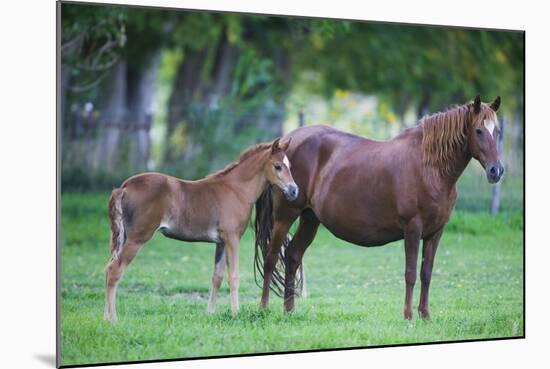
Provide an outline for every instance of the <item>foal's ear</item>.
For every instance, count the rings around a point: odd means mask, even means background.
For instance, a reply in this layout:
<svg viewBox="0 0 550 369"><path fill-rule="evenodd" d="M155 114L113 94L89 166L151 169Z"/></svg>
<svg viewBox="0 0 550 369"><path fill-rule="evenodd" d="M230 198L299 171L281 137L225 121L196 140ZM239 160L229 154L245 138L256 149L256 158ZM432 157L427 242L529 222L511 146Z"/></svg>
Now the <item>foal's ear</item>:
<svg viewBox="0 0 550 369"><path fill-rule="evenodd" d="M279 145L280 139L280 137L273 141L271 149L271 153L273 154L277 153L280 149Z"/></svg>
<svg viewBox="0 0 550 369"><path fill-rule="evenodd" d="M497 112L500 106L501 100L500 96L497 96L494 101L490 104L490 108L495 112Z"/></svg>
<svg viewBox="0 0 550 369"><path fill-rule="evenodd" d="M286 141L280 144L280 148L282 151L286 151L288 148L292 139L293 138L288 138Z"/></svg>
<svg viewBox="0 0 550 369"><path fill-rule="evenodd" d="M481 108L481 101L479 93L475 98L473 102L473 105L474 113L478 114L480 112Z"/></svg>

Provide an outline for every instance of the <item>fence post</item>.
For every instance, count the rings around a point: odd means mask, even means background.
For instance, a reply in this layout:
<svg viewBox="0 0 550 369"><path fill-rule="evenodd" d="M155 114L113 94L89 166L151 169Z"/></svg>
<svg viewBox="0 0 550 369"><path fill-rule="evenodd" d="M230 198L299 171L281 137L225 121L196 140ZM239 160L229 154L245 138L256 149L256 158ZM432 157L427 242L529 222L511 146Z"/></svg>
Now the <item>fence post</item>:
<svg viewBox="0 0 550 369"><path fill-rule="evenodd" d="M501 190L501 186L502 180L501 180L493 186L492 190L491 213L493 215L497 214L499 210L500 206ZM504 116L500 123L500 134L498 137L497 148L501 162L504 162L504 138L506 121Z"/></svg>

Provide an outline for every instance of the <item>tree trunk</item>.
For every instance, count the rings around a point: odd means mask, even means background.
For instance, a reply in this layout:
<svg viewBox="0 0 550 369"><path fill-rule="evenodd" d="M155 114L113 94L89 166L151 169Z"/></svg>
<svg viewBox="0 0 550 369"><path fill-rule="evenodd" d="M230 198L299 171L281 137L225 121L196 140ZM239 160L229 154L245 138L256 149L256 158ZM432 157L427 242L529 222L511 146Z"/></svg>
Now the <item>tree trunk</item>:
<svg viewBox="0 0 550 369"><path fill-rule="evenodd" d="M399 122L399 123L402 127L406 127L405 116L407 109L409 105L409 97L407 93L401 93L399 98L399 102L397 107L397 111Z"/></svg>
<svg viewBox="0 0 550 369"><path fill-rule="evenodd" d="M228 41L226 33L224 32L221 37L216 50L215 59L211 73L212 79L208 95L208 106L211 108L217 107L220 98L230 92L230 90L233 73L239 57L239 49L233 45Z"/></svg>
<svg viewBox="0 0 550 369"><path fill-rule="evenodd" d="M277 47L274 51L273 58L273 62L276 72L277 77L279 78L283 87L281 95L276 97L274 104L274 108L267 118L268 127L272 137L279 137L283 135L283 124L286 118L285 98L288 93L288 87L291 81L292 67L292 62L288 50L282 47Z"/></svg>
<svg viewBox="0 0 550 369"><path fill-rule="evenodd" d="M430 112L430 105L431 99L430 94L431 93L428 92L424 93L423 97L418 107L417 114L418 119L416 120L419 120Z"/></svg>
<svg viewBox="0 0 550 369"><path fill-rule="evenodd" d="M150 132L154 110L154 102L156 79L160 61L160 50L155 51L157 52L152 53L145 65L130 71L128 83L129 88L128 101L128 110L127 121L129 125L132 141L130 157L130 167L132 172L146 171L150 169Z"/></svg>
<svg viewBox="0 0 550 369"><path fill-rule="evenodd" d="M70 81L70 71L69 67L65 65L61 65L61 76L59 90L60 88L60 109L59 113L62 121L61 127L62 129L66 127L65 123L65 118L67 115L66 109L68 92L68 88Z"/></svg>
<svg viewBox="0 0 550 369"><path fill-rule="evenodd" d="M168 119L167 123L164 158L164 162L172 162L176 157L175 149L171 143L171 138L178 124L180 124L188 112L194 93L200 86L200 76L203 63L207 55L207 49L200 50L188 50L185 54L184 59L176 74L175 81L168 104Z"/></svg>
<svg viewBox="0 0 550 369"><path fill-rule="evenodd" d="M99 153L99 167L107 173L113 173L117 166L118 160L118 146L123 122L126 114L127 92L127 62L121 59L112 69L108 84L104 90L106 94L105 107L102 111L102 117L106 128L103 133L102 148Z"/></svg>

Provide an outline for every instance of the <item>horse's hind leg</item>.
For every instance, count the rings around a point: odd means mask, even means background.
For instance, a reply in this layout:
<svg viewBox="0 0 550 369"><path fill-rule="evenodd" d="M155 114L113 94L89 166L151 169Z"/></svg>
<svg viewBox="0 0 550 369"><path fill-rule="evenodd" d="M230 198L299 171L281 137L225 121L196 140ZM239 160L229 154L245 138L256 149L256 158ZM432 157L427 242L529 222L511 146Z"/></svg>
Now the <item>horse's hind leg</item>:
<svg viewBox="0 0 550 369"><path fill-rule="evenodd" d="M312 211L308 209L304 211L300 217L298 228L285 253L286 266L285 269L285 282L284 305L285 311L289 312L293 310L294 306L295 288L295 278L297 269L302 263L303 256L306 250L312 242L316 234L320 222Z"/></svg>
<svg viewBox="0 0 550 369"><path fill-rule="evenodd" d="M214 272L212 278L212 288L210 294L207 311L208 313L212 313L215 311L217 295L222 282L226 263L226 259L224 247L223 243L220 242L216 244Z"/></svg>
<svg viewBox="0 0 550 369"><path fill-rule="evenodd" d="M429 238L424 239L422 254L422 263L420 275L421 281L421 289L419 306L418 307L419 317L423 319L430 319L429 305L428 303L429 289L435 256L439 241L444 229L442 229Z"/></svg>
<svg viewBox="0 0 550 369"><path fill-rule="evenodd" d="M105 269L105 278L106 298L104 316L105 320L115 321L117 320L116 307L116 293L118 284L126 268L135 256L143 244L127 240L123 246L119 256L110 260Z"/></svg>
<svg viewBox="0 0 550 369"><path fill-rule="evenodd" d="M293 222L291 219L280 220L275 219L273 225L273 232L272 237L269 243L267 254L264 261L264 276L262 294L260 305L263 308L267 307L269 302L270 287L274 270L277 263L282 245Z"/></svg>

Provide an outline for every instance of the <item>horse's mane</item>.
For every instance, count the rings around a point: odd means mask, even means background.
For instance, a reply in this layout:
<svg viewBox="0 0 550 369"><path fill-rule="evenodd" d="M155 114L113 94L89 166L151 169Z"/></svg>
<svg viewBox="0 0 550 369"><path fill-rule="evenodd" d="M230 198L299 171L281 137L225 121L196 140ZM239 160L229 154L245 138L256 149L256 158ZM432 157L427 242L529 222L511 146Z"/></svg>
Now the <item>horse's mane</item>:
<svg viewBox="0 0 550 369"><path fill-rule="evenodd" d="M447 111L425 116L421 119L419 124L422 128L422 142L421 146L422 154L422 160L427 164L438 168L447 173L451 170L453 160L455 157L457 150L462 149L466 142L468 130L468 124L473 124L472 128L480 126L485 119L490 119L496 122L496 113L492 110L488 104L481 103L479 114L474 114L472 103L468 103L460 106L451 106Z"/></svg>
<svg viewBox="0 0 550 369"><path fill-rule="evenodd" d="M231 171L241 163L247 159L262 151L263 151L272 146L272 141L267 143L259 143L249 148L244 151L239 155L239 159L235 161L230 163L222 169L207 176L207 177L220 177L225 175Z"/></svg>

